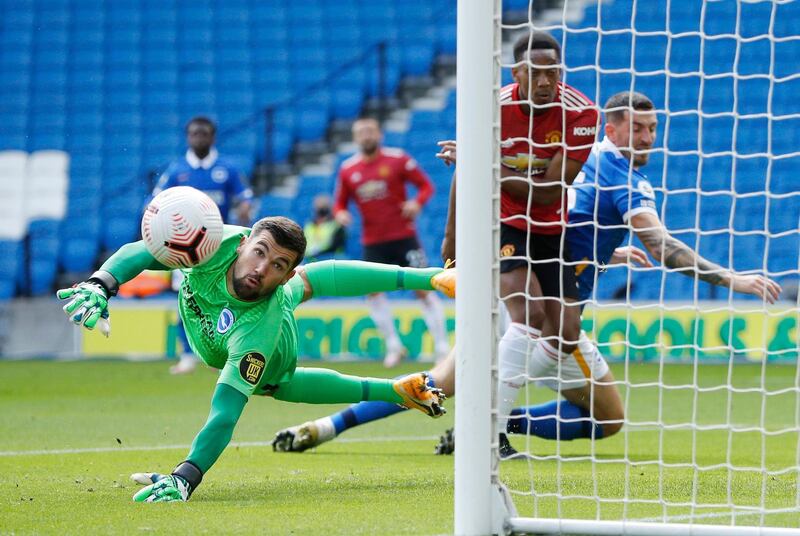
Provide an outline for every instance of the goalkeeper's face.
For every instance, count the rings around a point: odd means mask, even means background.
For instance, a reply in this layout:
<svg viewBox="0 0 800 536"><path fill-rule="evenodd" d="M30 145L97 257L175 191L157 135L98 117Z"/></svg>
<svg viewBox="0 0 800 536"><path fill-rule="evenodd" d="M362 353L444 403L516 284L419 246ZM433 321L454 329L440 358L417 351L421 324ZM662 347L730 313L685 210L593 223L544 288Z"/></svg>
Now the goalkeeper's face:
<svg viewBox="0 0 800 536"><path fill-rule="evenodd" d="M229 280L229 290L233 290L235 296L244 301L254 301L270 295L278 286L286 283L295 273L294 267L297 260L297 253L285 247L279 246L268 230L243 240L237 249L238 256L232 267Z"/></svg>

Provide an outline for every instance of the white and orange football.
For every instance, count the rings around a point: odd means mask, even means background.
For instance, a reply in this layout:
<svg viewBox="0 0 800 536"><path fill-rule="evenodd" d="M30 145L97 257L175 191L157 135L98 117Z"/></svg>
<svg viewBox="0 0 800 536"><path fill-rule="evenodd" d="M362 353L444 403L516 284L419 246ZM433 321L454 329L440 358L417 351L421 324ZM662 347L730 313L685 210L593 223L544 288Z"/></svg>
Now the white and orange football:
<svg viewBox="0 0 800 536"><path fill-rule="evenodd" d="M223 235L223 221L218 207L208 195L194 188L186 186L180 186L167 189L156 195L146 208L141 225L142 237L149 252L161 264L175 269L188 268L200 265L209 260L219 248Z"/></svg>

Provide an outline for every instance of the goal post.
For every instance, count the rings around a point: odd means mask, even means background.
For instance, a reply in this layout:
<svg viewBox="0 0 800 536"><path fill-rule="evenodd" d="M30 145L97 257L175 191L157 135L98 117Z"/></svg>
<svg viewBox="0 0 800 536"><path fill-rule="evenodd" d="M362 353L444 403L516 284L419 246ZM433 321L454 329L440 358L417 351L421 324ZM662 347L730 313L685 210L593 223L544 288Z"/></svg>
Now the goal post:
<svg viewBox="0 0 800 536"><path fill-rule="evenodd" d="M500 461L497 421L509 415L499 410L498 379L503 300L500 296L500 218L501 89L514 62L509 45L515 36L535 29L551 33L561 45L562 81L583 93L600 108L612 94L634 90L652 98L658 118L657 141L650 150L650 161L643 169L658 217L670 234L711 262L743 274L762 274L788 287L800 288L800 141L800 0L562 0L560 10L527 10L539 18L505 24L502 18L502 0L458 0L456 242L459 277L456 304L456 431L454 529L456 534L789 535L800 531L800 305L797 298L774 305L706 282L708 271L695 260L690 278L680 268L613 265L594 261L594 285L581 325L611 366L625 413L621 431L602 439L593 432L570 442L561 438L564 423L593 420L594 408L585 416L552 414L558 440L526 435L508 435L521 457ZM554 392L536 384L545 379L528 368L515 406L533 407L561 399L561 364ZM623 246L646 247L630 233ZM546 143L565 143L556 135Z"/></svg>
<svg viewBox="0 0 800 536"><path fill-rule="evenodd" d="M456 300L456 391L462 395L456 397L455 431L458 447L455 453L455 503L454 528L457 535L482 535L502 531L503 512L495 508L497 496L492 482L496 477L496 461L492 454L492 433L495 425L491 410L495 379L493 372L497 344L494 331L498 286L496 257L497 185L496 181L499 132L498 97L499 86L500 0L457 0L457 80L456 133L458 145L457 188L456 242L459 290Z"/></svg>

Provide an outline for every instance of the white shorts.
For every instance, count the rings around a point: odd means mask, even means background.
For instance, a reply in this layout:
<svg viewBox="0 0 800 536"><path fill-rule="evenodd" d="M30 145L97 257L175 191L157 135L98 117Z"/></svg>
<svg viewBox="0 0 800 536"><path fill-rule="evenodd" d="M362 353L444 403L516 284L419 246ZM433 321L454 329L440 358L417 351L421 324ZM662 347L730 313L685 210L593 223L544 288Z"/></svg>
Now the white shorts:
<svg viewBox="0 0 800 536"><path fill-rule="evenodd" d="M555 391L580 388L586 385L588 378L599 379L606 375L609 370L608 365L592 340L589 339L585 332L581 331L576 350L565 359L559 360L554 360L546 356L540 357L547 362L535 364L530 364L529 370L540 370L536 377L531 379L539 386L546 387ZM532 355L530 359L535 359Z"/></svg>

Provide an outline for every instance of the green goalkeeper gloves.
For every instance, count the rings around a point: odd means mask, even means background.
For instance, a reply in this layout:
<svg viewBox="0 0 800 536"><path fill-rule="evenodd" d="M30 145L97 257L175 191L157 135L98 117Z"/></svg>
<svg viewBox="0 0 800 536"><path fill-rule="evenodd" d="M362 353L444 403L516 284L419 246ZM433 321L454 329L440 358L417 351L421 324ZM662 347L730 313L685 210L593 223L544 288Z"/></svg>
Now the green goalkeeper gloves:
<svg viewBox="0 0 800 536"><path fill-rule="evenodd" d="M145 483L147 479L153 482L140 490L132 497L135 502L160 502L187 501L190 495L190 486L186 480L180 476L176 475L162 475L155 473L138 473L131 476L132 479L138 483Z"/></svg>
<svg viewBox="0 0 800 536"><path fill-rule="evenodd" d="M57 290L58 299L69 300L63 308L70 321L77 325L81 325L92 331L96 326L107 338L110 333L110 324L108 308L108 294L104 287L94 282L82 282L71 288Z"/></svg>

